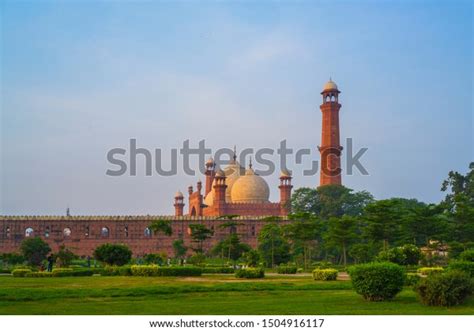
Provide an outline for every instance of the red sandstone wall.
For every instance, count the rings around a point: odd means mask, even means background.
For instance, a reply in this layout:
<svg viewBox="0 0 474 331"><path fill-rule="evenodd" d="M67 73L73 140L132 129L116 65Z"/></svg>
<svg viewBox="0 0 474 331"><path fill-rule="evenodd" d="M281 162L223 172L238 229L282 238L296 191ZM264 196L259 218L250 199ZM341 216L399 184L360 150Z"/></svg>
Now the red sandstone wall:
<svg viewBox="0 0 474 331"><path fill-rule="evenodd" d="M1 216L0 221L0 253L18 252L22 241L25 237L25 230L30 227L34 230L33 236L39 236L49 244L53 251L57 251L62 244L80 256L91 256L95 248L104 243L122 243L128 245L136 256L148 253L166 252L169 256L173 256L172 241L179 239L183 239L187 247L197 247L197 243L192 243L188 226L192 223L202 223L215 231L214 236L204 243L204 249L208 250L219 241L227 237L230 229L221 229L220 225L228 221L205 217L196 217L168 218L172 221L173 234L170 238L162 234L157 235L153 234L149 238L145 234L145 230L156 217L151 216L91 217L74 216L70 217L9 217ZM266 223L258 218L241 217L237 221L242 224L237 226L237 231L242 241L256 249L258 232ZM109 230L109 237L103 237L100 230L106 226ZM65 236L64 231L65 227L71 230L71 236ZM45 237L45 233L49 228L49 237ZM193 254L190 249L187 254ZM87 236L87 226L89 230Z"/></svg>

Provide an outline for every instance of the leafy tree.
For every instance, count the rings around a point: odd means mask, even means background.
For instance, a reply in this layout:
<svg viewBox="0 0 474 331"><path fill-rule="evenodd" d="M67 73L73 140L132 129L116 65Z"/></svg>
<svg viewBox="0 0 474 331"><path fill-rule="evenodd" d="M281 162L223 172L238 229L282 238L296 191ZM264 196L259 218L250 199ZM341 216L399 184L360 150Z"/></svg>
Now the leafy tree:
<svg viewBox="0 0 474 331"><path fill-rule="evenodd" d="M356 238L356 220L354 217L345 215L340 218L333 217L329 219L327 231L325 235L326 243L333 246L337 247L342 253L342 259L344 266L347 264L347 252L350 246Z"/></svg>
<svg viewBox="0 0 474 331"><path fill-rule="evenodd" d="M449 216L451 231L451 240L460 242L461 243L469 243L474 237L474 161L469 166L469 172L465 175L453 171L449 172L448 177L442 184L441 190L447 193L443 204Z"/></svg>
<svg viewBox="0 0 474 331"><path fill-rule="evenodd" d="M143 257L143 262L144 260L145 264L150 264L163 265L166 260L166 254L160 253L157 254L153 253L148 253L150 254L145 254Z"/></svg>
<svg viewBox="0 0 474 331"><path fill-rule="evenodd" d="M48 244L38 237L28 238L22 241L20 249L23 255L27 261L30 265L39 266L46 258L51 249Z"/></svg>
<svg viewBox="0 0 474 331"><path fill-rule="evenodd" d="M212 253L215 255L219 255L221 251L229 251L229 257L234 263L247 251L251 250L250 246L246 244L241 242L239 238L236 234L232 234L226 239L221 241L213 248Z"/></svg>
<svg viewBox="0 0 474 331"><path fill-rule="evenodd" d="M263 219L268 223L263 226L258 235L258 250L260 253L267 266L273 267L281 263L285 263L289 261L290 257L289 250L290 252L290 246L285 237L284 239L282 228L279 223L280 218L274 217Z"/></svg>
<svg viewBox="0 0 474 331"><path fill-rule="evenodd" d="M429 204L419 202L410 207L410 208L402 228L402 236L405 242L411 242L418 246L427 245L431 239L442 240L446 238L446 234L449 232L448 227L449 226L447 216L442 214L442 209L441 205Z"/></svg>
<svg viewBox="0 0 474 331"><path fill-rule="evenodd" d="M239 216L237 215L225 215L218 218L223 219L229 219L229 221L227 221L220 225L220 228L227 229L229 230L229 235L227 238L228 242L232 242L232 236L237 235L237 226L243 224L232 220L233 219ZM226 245L227 247L226 251L228 260L231 260L231 251L232 245ZM221 245L222 251L223 253L224 251L224 245Z"/></svg>
<svg viewBox="0 0 474 331"><path fill-rule="evenodd" d="M356 216L361 215L365 206L374 201L373 196L366 191L356 192L346 187L339 185L325 185L315 189L311 188L300 188L296 190L292 196L292 209L296 214L301 213L312 213L317 215L323 219L327 219L331 217L340 217L344 215Z"/></svg>
<svg viewBox="0 0 474 331"><path fill-rule="evenodd" d="M260 253L256 250L251 249L245 253L242 256L245 262L248 267L257 267L261 259L261 257Z"/></svg>
<svg viewBox="0 0 474 331"><path fill-rule="evenodd" d="M293 250L299 246L303 249L303 263L305 268L307 268L309 263L309 259L311 255L311 248L315 245L318 232L321 228L321 223L320 225L319 220L315 215L308 213L300 213L296 214L291 214L289 217L292 222L284 226L284 230L283 232L285 235L291 242L293 246Z"/></svg>
<svg viewBox="0 0 474 331"><path fill-rule="evenodd" d="M364 263L372 261L378 251L378 248L372 244L366 243L355 243L357 244L353 244L349 250L348 255L353 259L355 263L359 264L360 263Z"/></svg>
<svg viewBox="0 0 474 331"><path fill-rule="evenodd" d="M201 253L203 252L203 242L209 238L214 234L214 230L208 229L205 225L198 223L196 224L190 224L189 227L191 231L191 236L193 240L193 241L198 243L198 248L194 251Z"/></svg>
<svg viewBox="0 0 474 331"><path fill-rule="evenodd" d="M159 219L152 222L152 223L149 227L149 229L153 231L155 233L162 233L168 236L171 236L172 234L172 229L171 222L166 220Z"/></svg>
<svg viewBox="0 0 474 331"><path fill-rule="evenodd" d="M367 238L373 242L380 241L382 242L384 250L388 249L389 245L393 244L399 240L401 236L401 230L404 219L408 216L404 199L393 198L391 199L377 201L370 204L365 207L365 212L363 218L366 224L364 231Z"/></svg>
<svg viewBox="0 0 474 331"><path fill-rule="evenodd" d="M59 250L55 255L54 253L54 257L59 268L60 267L68 267L77 256L67 248L63 245L61 245Z"/></svg>
<svg viewBox="0 0 474 331"><path fill-rule="evenodd" d="M184 241L181 239L179 240L175 240L173 243L173 249L175 257L175 258L179 259L183 259L185 256L187 251L187 247L184 245Z"/></svg>
<svg viewBox="0 0 474 331"><path fill-rule="evenodd" d="M119 266L127 264L131 259L132 253L128 246L121 244L111 244L107 243L99 246L95 249L94 254L95 259L104 263L108 265L117 265Z"/></svg>
<svg viewBox="0 0 474 331"><path fill-rule="evenodd" d="M377 257L377 261L386 261L394 263L401 265L417 265L422 258L422 254L420 249L414 245L408 244L400 247L396 247L383 251L381 251Z"/></svg>

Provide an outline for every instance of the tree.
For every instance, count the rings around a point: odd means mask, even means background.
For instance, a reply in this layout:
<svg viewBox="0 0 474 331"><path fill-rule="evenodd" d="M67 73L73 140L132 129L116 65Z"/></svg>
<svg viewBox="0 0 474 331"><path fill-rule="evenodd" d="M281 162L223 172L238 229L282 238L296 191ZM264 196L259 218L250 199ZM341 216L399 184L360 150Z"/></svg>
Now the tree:
<svg viewBox="0 0 474 331"><path fill-rule="evenodd" d="M197 252L202 253L203 251L203 242L209 238L214 234L214 230L208 229L205 225L198 223L196 224L190 224L189 227L191 231L191 236L193 240L193 241L198 243L198 248L193 250Z"/></svg>
<svg viewBox="0 0 474 331"><path fill-rule="evenodd" d="M163 265L167 258L166 254L164 253L157 253L159 254L152 253L148 253L150 254L145 254L143 257L143 262L144 260L145 264L150 264Z"/></svg>
<svg viewBox="0 0 474 331"><path fill-rule="evenodd" d="M230 243L231 239L231 238L234 234L237 235L237 226L243 224L232 220L233 219L239 216L237 215L225 215L218 218L221 219L228 219L230 220L220 225L220 228L227 229L229 229L229 237L227 238ZM227 257L229 261L231 258L231 249L232 245L227 245ZM220 246L223 250L221 251L224 252L224 246Z"/></svg>
<svg viewBox="0 0 474 331"><path fill-rule="evenodd" d="M373 260L379 249L372 244L366 243L355 243L357 244L353 244L349 250L348 255L353 259L356 264L365 263Z"/></svg>
<svg viewBox="0 0 474 331"><path fill-rule="evenodd" d="M446 240L449 227L447 216L442 214L442 205L428 204L419 202L412 206L409 212L409 216L405 220L402 230L402 236L405 242L410 242L418 246L427 245L431 239L440 240Z"/></svg>
<svg viewBox="0 0 474 331"><path fill-rule="evenodd" d="M251 249L245 253L242 256L245 262L248 267L257 267L261 259L261 257L260 253L256 250Z"/></svg>
<svg viewBox="0 0 474 331"><path fill-rule="evenodd" d="M127 264L131 259L132 253L128 246L121 244L111 244L107 243L97 247L94 252L94 256L97 260L107 264L108 265L117 265L119 266Z"/></svg>
<svg viewBox="0 0 474 331"><path fill-rule="evenodd" d="M391 199L377 201L370 204L365 207L365 212L363 218L366 224L364 228L365 236L372 241L381 241L384 250L388 249L389 245L398 242L401 236L401 231L404 220L408 215L404 199L393 198Z"/></svg>
<svg viewBox="0 0 474 331"><path fill-rule="evenodd" d="M293 246L293 250L295 251L296 247L301 246L303 250L303 261L305 269L308 269L309 260L311 253L311 249L316 242L318 231L322 228L318 218L315 215L308 213L289 214L289 218L292 222L284 226L283 231L285 235L291 242Z"/></svg>
<svg viewBox="0 0 474 331"><path fill-rule="evenodd" d="M187 251L187 247L184 245L184 241L181 239L173 241L173 249L175 257L175 258L179 259L183 259L185 256Z"/></svg>
<svg viewBox="0 0 474 331"><path fill-rule="evenodd" d="M268 223L263 226L258 235L258 250L260 253L267 266L273 267L281 263L285 263L289 261L290 257L289 251L291 246L283 235L282 229L279 223L281 219L278 217L266 217L263 221Z"/></svg>
<svg viewBox="0 0 474 331"><path fill-rule="evenodd" d="M59 250L58 253L54 254L54 257L59 268L60 267L68 267L71 263L77 256L63 245L61 245Z"/></svg>
<svg viewBox="0 0 474 331"><path fill-rule="evenodd" d="M473 241L474 235L474 161L469 166L469 172L465 175L453 171L449 172L448 177L442 184L441 190L447 193L443 205L448 215L451 229L451 240L466 244Z"/></svg>
<svg viewBox="0 0 474 331"><path fill-rule="evenodd" d="M22 241L20 249L23 255L29 264L35 266L39 266L46 258L51 249L48 244L38 237L29 238Z"/></svg>
<svg viewBox="0 0 474 331"><path fill-rule="evenodd" d="M241 242L239 238L236 234L232 234L226 239L221 241L213 248L212 253L215 255L219 255L221 251L229 251L229 259L233 261L235 266L235 262L247 251L251 250L250 246L246 244Z"/></svg>
<svg viewBox="0 0 474 331"><path fill-rule="evenodd" d="M327 231L325 235L326 243L333 246L337 247L341 251L342 255L343 265L345 266L347 263L347 251L351 243L355 240L356 236L355 229L356 231L356 219L351 216L344 215L340 218L333 217L329 219Z"/></svg>
<svg viewBox="0 0 474 331"><path fill-rule="evenodd" d="M361 215L365 206L374 201L373 197L368 191L353 192L353 190L341 185L325 185L315 189L311 188L300 188L296 190L292 196L291 205L294 213L311 213L317 215L323 219L327 219L331 217L340 217L344 215L356 216Z"/></svg>

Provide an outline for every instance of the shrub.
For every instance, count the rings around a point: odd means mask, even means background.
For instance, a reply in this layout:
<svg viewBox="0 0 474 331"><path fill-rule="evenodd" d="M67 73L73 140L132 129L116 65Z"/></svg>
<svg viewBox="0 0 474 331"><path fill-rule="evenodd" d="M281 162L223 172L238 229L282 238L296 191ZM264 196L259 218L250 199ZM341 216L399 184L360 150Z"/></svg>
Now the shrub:
<svg viewBox="0 0 474 331"><path fill-rule="evenodd" d="M11 274L12 274L13 277L24 277L28 274L32 272L32 271L33 270L24 268L25 269L17 269L13 270Z"/></svg>
<svg viewBox="0 0 474 331"><path fill-rule="evenodd" d="M235 272L235 270L231 267L206 267L202 268L202 273L213 274L230 274Z"/></svg>
<svg viewBox="0 0 474 331"><path fill-rule="evenodd" d="M459 255L459 259L463 261L474 262L474 249L470 249L465 251L464 251Z"/></svg>
<svg viewBox="0 0 474 331"><path fill-rule="evenodd" d="M144 255L143 260L145 263L146 264L152 264L163 265L167 258L165 253L158 254L151 253L149 254Z"/></svg>
<svg viewBox="0 0 474 331"><path fill-rule="evenodd" d="M55 258L59 267L66 267L70 266L72 261L77 258L77 256L63 245L61 245L59 250L58 253L54 254L54 258Z"/></svg>
<svg viewBox="0 0 474 331"><path fill-rule="evenodd" d="M433 306L451 306L463 303L466 298L472 293L473 289L472 279L465 273L458 270L453 270L445 273L436 274L421 280L415 288L422 302L425 304Z"/></svg>
<svg viewBox="0 0 474 331"><path fill-rule="evenodd" d="M103 276L130 276L132 275L131 266L107 266L102 269L98 272Z"/></svg>
<svg viewBox="0 0 474 331"><path fill-rule="evenodd" d="M94 257L99 261L103 262L109 265L117 265L119 266L127 264L131 259L132 253L128 246L121 244L107 244L109 243L98 246L94 252Z"/></svg>
<svg viewBox="0 0 474 331"><path fill-rule="evenodd" d="M436 273L440 273L444 271L444 268L442 267L422 267L417 270L420 274L428 276Z"/></svg>
<svg viewBox="0 0 474 331"><path fill-rule="evenodd" d="M313 275L313 279L316 280L323 280L325 281L336 280L338 273L339 272L335 269L331 268L322 269L316 268L318 269L314 269L312 273Z"/></svg>
<svg viewBox="0 0 474 331"><path fill-rule="evenodd" d="M421 278L417 273L407 273L405 279L405 286L414 286L418 283Z"/></svg>
<svg viewBox="0 0 474 331"><path fill-rule="evenodd" d="M297 267L295 266L279 266L277 269L277 273L280 274L296 274L297 272Z"/></svg>
<svg viewBox="0 0 474 331"><path fill-rule="evenodd" d="M159 267L155 265L135 265L131 267L131 274L134 276L200 276L202 273L202 269L195 267Z"/></svg>
<svg viewBox="0 0 474 331"><path fill-rule="evenodd" d="M135 265L131 266L131 272L133 276L158 276L158 269L159 267L155 265Z"/></svg>
<svg viewBox="0 0 474 331"><path fill-rule="evenodd" d="M21 255L14 253L5 253L1 255L0 259L2 263L10 265L23 264L21 263L25 262L25 257Z"/></svg>
<svg viewBox="0 0 474 331"><path fill-rule="evenodd" d="M248 267L257 267L261 259L261 257L260 253L256 250L251 249L243 254L243 259Z"/></svg>
<svg viewBox="0 0 474 331"><path fill-rule="evenodd" d="M47 255L51 250L51 249L47 243L43 241L40 237L36 237L32 238L28 238L22 241L20 249L23 255L30 265L36 266L40 265L42 261L46 259Z"/></svg>
<svg viewBox="0 0 474 331"><path fill-rule="evenodd" d="M256 268L247 268L243 269L239 269L235 272L235 276L238 278L254 279L257 278L264 278L264 269Z"/></svg>
<svg viewBox="0 0 474 331"><path fill-rule="evenodd" d="M372 263L357 265L350 267L348 271L352 281L353 286L358 294L361 294L366 300L373 301L381 301L391 299L393 298L402 290L404 282L404 269L398 265L393 263L386 262L384 263Z"/></svg>
<svg viewBox="0 0 474 331"><path fill-rule="evenodd" d="M422 254L420 249L414 245L410 244L407 244L400 247L393 248L380 252L376 259L376 260L381 262L385 261L395 263L401 265L417 265L422 258Z"/></svg>
<svg viewBox="0 0 474 331"><path fill-rule="evenodd" d="M448 266L448 270L459 270L464 272L468 274L470 277L474 277L474 262L464 261L452 261Z"/></svg>

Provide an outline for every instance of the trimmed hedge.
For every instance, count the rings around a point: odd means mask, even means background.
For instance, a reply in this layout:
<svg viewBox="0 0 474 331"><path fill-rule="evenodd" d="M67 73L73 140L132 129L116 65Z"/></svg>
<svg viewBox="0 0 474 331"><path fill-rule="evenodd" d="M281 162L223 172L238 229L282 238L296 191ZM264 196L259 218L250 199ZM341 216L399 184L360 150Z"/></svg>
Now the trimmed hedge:
<svg viewBox="0 0 474 331"><path fill-rule="evenodd" d="M264 269L256 268L246 268L244 269L240 269L236 270L235 275L235 277L240 278L253 279L260 278L264 278L265 274L264 273Z"/></svg>
<svg viewBox="0 0 474 331"><path fill-rule="evenodd" d="M427 305L436 306L451 306L463 303L468 296L472 294L473 290L473 280L464 272L457 270L454 270L443 273L435 274L429 277L422 279L415 288L422 302Z"/></svg>
<svg viewBox="0 0 474 331"><path fill-rule="evenodd" d="M33 272L26 274L26 277L41 278L52 277L54 276L53 273L49 272Z"/></svg>
<svg viewBox="0 0 474 331"><path fill-rule="evenodd" d="M132 265L131 268L131 274L134 276L166 276L175 277L179 276L183 277L190 276L201 276L202 272L202 268L192 267L161 267L154 265Z"/></svg>
<svg viewBox="0 0 474 331"><path fill-rule="evenodd" d="M437 273L441 273L445 270L444 269L443 267L422 267L417 270L420 274L428 276Z"/></svg>
<svg viewBox="0 0 474 331"><path fill-rule="evenodd" d="M312 273L314 281L315 280L321 280L325 281L336 280L337 278L338 272L336 269L330 268L322 269L316 268L318 269L314 269Z"/></svg>
<svg viewBox="0 0 474 331"><path fill-rule="evenodd" d="M235 272L235 270L231 267L206 267L202 268L202 273L209 274L231 274Z"/></svg>
<svg viewBox="0 0 474 331"><path fill-rule="evenodd" d="M297 272L297 267L295 266L278 266L277 271L278 274L296 274Z"/></svg>
<svg viewBox="0 0 474 331"><path fill-rule="evenodd" d="M361 295L368 301L380 301L392 299L403 289L405 275L402 267L393 263L386 262L384 263L370 263L357 265L350 267L348 271L352 281L352 284L357 293Z"/></svg>
<svg viewBox="0 0 474 331"><path fill-rule="evenodd" d="M448 270L459 270L464 272L468 274L470 277L474 277L474 262L464 261L452 261L448 266Z"/></svg>
<svg viewBox="0 0 474 331"><path fill-rule="evenodd" d="M102 268L99 272L101 276L130 276L132 275L131 266L105 266L107 267Z"/></svg>
<svg viewBox="0 0 474 331"><path fill-rule="evenodd" d="M32 272L32 271L33 270L24 268L25 269L16 269L11 272L12 276L15 277L24 277L28 274Z"/></svg>

